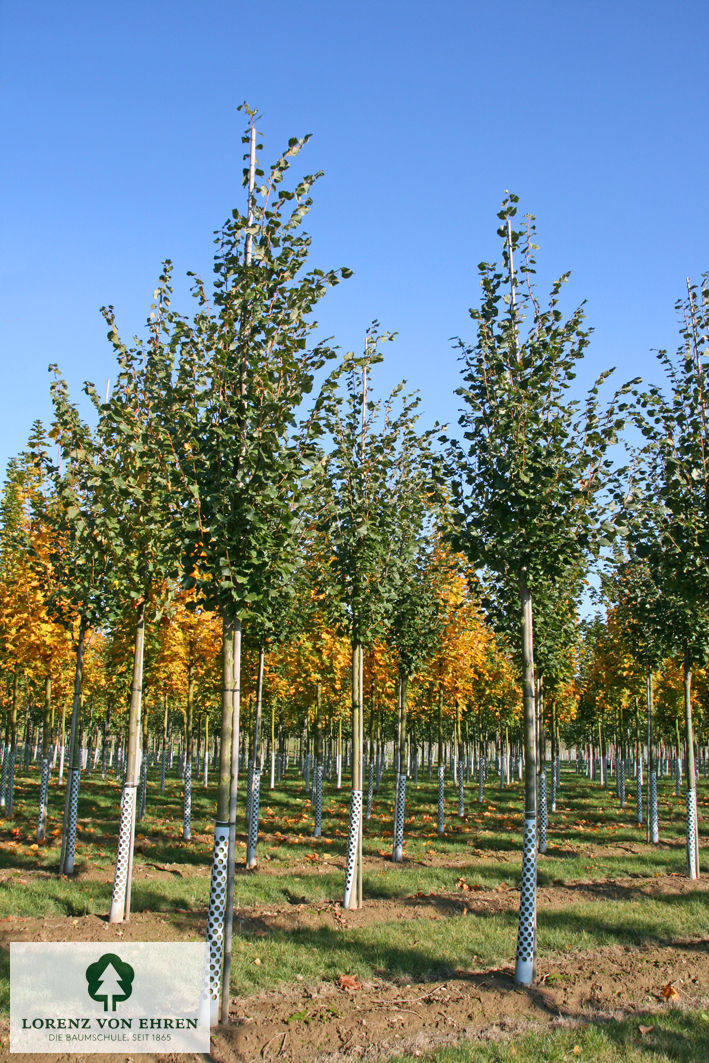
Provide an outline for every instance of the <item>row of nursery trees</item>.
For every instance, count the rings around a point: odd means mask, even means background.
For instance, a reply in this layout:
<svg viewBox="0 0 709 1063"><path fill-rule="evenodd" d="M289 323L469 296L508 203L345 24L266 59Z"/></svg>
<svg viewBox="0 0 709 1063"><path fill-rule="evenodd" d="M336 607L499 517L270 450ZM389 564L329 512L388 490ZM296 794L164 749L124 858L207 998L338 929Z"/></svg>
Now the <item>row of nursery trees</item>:
<svg viewBox="0 0 709 1063"><path fill-rule="evenodd" d="M66 660L74 655L61 870L70 870L86 710L126 736L111 921L127 920L144 724L143 687L157 715L186 688L189 750L196 712L207 714L218 698L218 789L208 924L211 1016L228 1016L242 703L249 714L252 763L266 698L291 730L306 712L324 727L337 718L347 696L353 765L344 904L361 904L362 798L366 726L382 705L396 712L399 757L393 858L401 860L408 730L424 712L462 716L480 735L519 720L524 763L523 859L516 980L532 983L536 951L537 809L540 717L554 741L576 684L581 690L576 728L611 734L610 713L625 713L612 738L621 742L629 713L642 710L636 674L644 676L649 772L653 774L653 677L668 658L681 662L687 789L689 871L698 875L692 674L705 663L709 593L708 456L704 381L709 339L709 285L689 286L682 307L682 344L675 358L663 353L666 385L641 392L635 380L603 399L604 372L582 401L572 399L572 382L590 339L581 306L567 316L561 308L563 275L542 304L535 288L534 219L517 220L517 197L507 194L499 213L502 262L480 264L481 301L471 312L474 338L461 342L460 431L420 430L417 399L400 388L383 401L372 398L371 375L389 335L371 327L361 354L339 357L327 343L314 340L316 304L350 271L311 268L304 224L317 174L291 181L290 165L306 141L294 140L266 173L260 167L254 113L248 112L245 212L236 209L217 234L212 284L191 273L193 310L183 315L171 305L171 263L163 267L144 337L124 344L111 307L103 309L118 364L116 384L102 397L90 383L84 388L94 407L93 423L85 423L56 367L52 387L54 418L47 440L37 425L25 457L11 469L3 512L2 579L33 594L41 623L26 625L4 596L2 630L8 740L15 743L22 686L43 685L45 753L51 741L53 703L68 685ZM590 562L606 561L607 632L622 626L628 650L591 628L580 655L577 607ZM647 437L622 469L611 453L630 417ZM605 660L610 686L597 682Z"/></svg>

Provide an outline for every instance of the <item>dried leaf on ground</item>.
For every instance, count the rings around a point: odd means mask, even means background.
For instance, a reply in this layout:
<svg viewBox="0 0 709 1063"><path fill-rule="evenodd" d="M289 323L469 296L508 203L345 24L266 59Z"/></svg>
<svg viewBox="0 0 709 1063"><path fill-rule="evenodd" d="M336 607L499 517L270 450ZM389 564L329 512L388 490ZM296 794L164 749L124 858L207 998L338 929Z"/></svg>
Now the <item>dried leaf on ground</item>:
<svg viewBox="0 0 709 1063"><path fill-rule="evenodd" d="M357 975L345 975L341 974L338 978L337 983L339 987L351 991L356 991L362 989L362 987Z"/></svg>

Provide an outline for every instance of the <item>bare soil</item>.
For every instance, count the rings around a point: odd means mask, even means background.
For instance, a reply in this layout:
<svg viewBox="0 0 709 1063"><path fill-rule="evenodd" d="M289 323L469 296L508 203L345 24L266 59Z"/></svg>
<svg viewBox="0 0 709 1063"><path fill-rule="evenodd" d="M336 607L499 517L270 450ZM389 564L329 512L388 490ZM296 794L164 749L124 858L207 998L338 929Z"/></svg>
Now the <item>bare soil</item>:
<svg viewBox="0 0 709 1063"><path fill-rule="evenodd" d="M460 1039L479 1040L501 1039L542 1027L587 1023L673 1006L709 1007L709 938L677 940L668 945L641 947L620 946L545 958L536 985L527 990L514 987L512 968L458 970L445 981L402 983L382 980L367 982L355 989L328 982L312 986L302 982L232 1002L229 1026L214 1031L209 1059L217 1063L253 1063L272 1060L284 1063L328 1063L340 1059L381 1059L404 1050L418 1054ZM344 929L397 919L441 919L463 911L492 913L518 907L517 889L501 887L495 890L460 889L454 894L415 895L401 900L371 900L359 911L343 912L338 904L263 906L239 909L240 925L252 933L336 925ZM111 925L100 916L41 918L13 917L0 922L0 947L7 948L11 940L49 941L192 940L204 931L204 911L178 911L163 915L147 912L135 914L127 925ZM583 900L634 899L685 894L692 891L709 892L709 884L671 875L546 887L539 890L540 909ZM39 1054L13 1057L38 1063L82 1060L82 1056ZM9 1036L7 1022L0 1026L0 1057L7 1052ZM138 1055L136 1062L188 1057ZM129 1057L103 1055L105 1063L124 1063ZM153 869L156 874L173 874L168 867Z"/></svg>
<svg viewBox="0 0 709 1063"><path fill-rule="evenodd" d="M514 986L512 968L485 970L460 970L453 979L442 982L396 986L383 982L365 983L360 991L329 985L313 989L304 986L284 994L266 994L237 1004L231 1013L232 1027L213 1036L211 1058L220 1063L278 1059L302 1063L313 1060L322 1063L349 1058L375 1059L406 1051L415 1055L458 1040L491 1040L554 1024L588 1023L668 1006L662 990L671 985L677 996L669 995L673 1003L696 1007L709 1002L709 942L686 941L663 948L634 949L615 946L589 953L576 954L546 962L540 983L527 991Z"/></svg>

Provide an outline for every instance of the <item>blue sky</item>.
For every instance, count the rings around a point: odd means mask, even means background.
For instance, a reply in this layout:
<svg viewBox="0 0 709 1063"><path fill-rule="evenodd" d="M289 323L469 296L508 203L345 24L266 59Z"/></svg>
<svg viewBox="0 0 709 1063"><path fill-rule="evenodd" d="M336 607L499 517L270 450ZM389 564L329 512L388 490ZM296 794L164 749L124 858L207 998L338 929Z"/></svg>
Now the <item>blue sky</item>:
<svg viewBox="0 0 709 1063"><path fill-rule="evenodd" d="M291 135L313 132L303 165L324 171L310 220L314 266L349 265L356 275L328 296L318 317L344 349L358 348L372 318L400 334L379 374L380 393L403 377L422 392L426 418L455 420L458 367L449 337L471 334L467 308L478 300L477 262L498 256L496 212L506 187L520 195L520 208L538 216L540 285L569 268L568 306L586 298L588 321L595 329L584 377L616 364L620 377L658 377L651 348L676 345L675 300L682 296L685 278L709 269L706 109L709 84L709 6L703 2L467 2L351 3L269 0L260 3L124 0L119 4L43 1L0 5L0 112L3 152L0 344L5 372L0 425L0 461L22 449L34 417L49 418L47 364L58 361L77 396L86 377L101 386L115 374L99 306L112 303L126 337L143 328L162 258L172 257L178 278L190 269L209 274L213 231L242 199L241 100L259 107L266 157L273 157ZM184 284L178 284L178 303L188 306Z"/></svg>

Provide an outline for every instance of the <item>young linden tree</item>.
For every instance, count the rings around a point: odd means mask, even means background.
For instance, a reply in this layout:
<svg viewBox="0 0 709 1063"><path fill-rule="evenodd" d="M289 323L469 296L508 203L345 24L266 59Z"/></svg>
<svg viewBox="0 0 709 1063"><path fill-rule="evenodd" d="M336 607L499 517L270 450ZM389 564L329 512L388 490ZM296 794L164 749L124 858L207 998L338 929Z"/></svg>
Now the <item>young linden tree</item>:
<svg viewBox="0 0 709 1063"><path fill-rule="evenodd" d="M465 442L453 447L457 471L453 481L459 516L454 541L477 568L490 568L517 596L522 637L525 773L525 815L522 882L516 976L518 984L531 984L534 976L536 945L536 835L537 831L535 686L533 620L535 595L565 583L583 560L612 530L599 494L612 463L606 454L622 423L618 398L603 410L598 391L608 372L601 375L582 406L567 395L589 338L581 307L565 318L559 305L566 274L554 283L547 306L539 304L533 283L535 270L533 218L527 217L523 230L513 229L517 197L508 194L499 213L504 265L480 264L482 303L470 312L478 334L471 345L461 343L463 411L459 420Z"/></svg>

